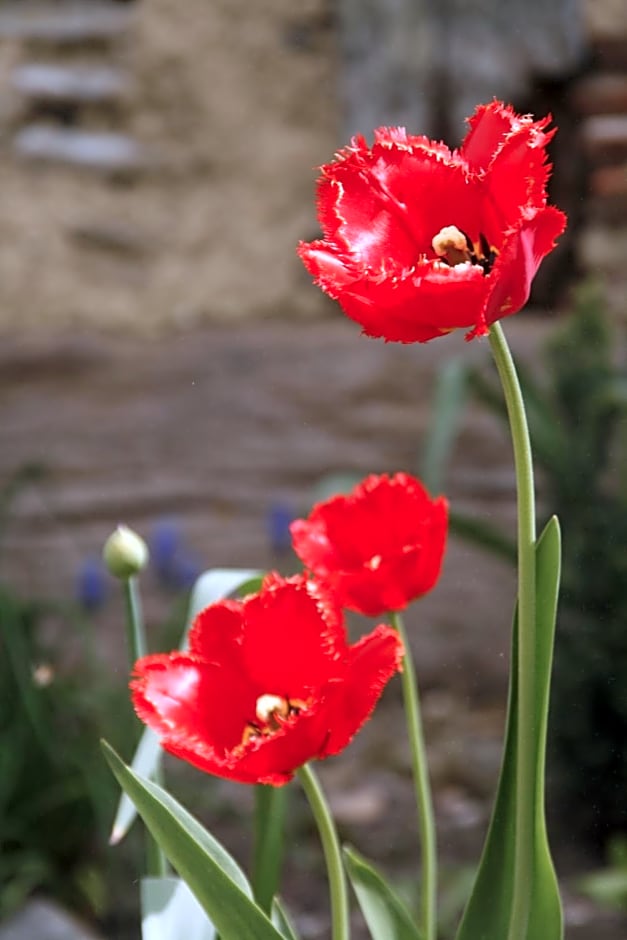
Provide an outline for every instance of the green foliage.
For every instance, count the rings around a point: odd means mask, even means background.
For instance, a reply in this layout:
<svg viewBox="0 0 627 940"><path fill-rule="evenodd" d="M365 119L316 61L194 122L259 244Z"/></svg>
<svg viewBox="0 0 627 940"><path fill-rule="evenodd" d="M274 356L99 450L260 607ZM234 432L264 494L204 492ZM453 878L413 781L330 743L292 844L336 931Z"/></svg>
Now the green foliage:
<svg viewBox="0 0 627 940"><path fill-rule="evenodd" d="M526 390L534 451L544 474L547 504L559 515L564 530L563 605L558 631L553 695L552 732L561 808L584 837L601 846L613 831L627 830L627 618L627 482L620 472L625 424L627 372L615 364L616 340L609 326L597 287L586 284L578 296L574 315L549 343L547 352L548 386L542 389L527 376Z"/></svg>
<svg viewBox="0 0 627 940"><path fill-rule="evenodd" d="M184 881L171 875L159 877L146 877L141 879L141 898L142 920L141 934L142 940L171 940L179 937L183 926L186 940L216 940L216 932L201 906Z"/></svg>
<svg viewBox="0 0 627 940"><path fill-rule="evenodd" d="M547 838L544 809L544 759L554 634L560 571L560 534L557 520L553 517L546 527L536 547L536 577L537 603L534 665L535 689L533 723L536 776L531 816L525 823L533 833L533 876L529 885L529 919L526 934L527 940L560 940L563 934L561 902ZM518 700L518 631L515 617L512 648L510 690L502 766L489 829L475 883L457 935L457 940L507 937L512 914L515 869L514 860L518 795L517 754Z"/></svg>
<svg viewBox="0 0 627 940"><path fill-rule="evenodd" d="M624 394L627 372L614 365L615 342L597 296L589 292L581 295L575 320L550 344L549 355L555 402L563 438L551 462L545 458L549 502L564 521L563 613L558 634L552 728L558 763L561 805L583 834L601 846L614 831L627 831L627 582L627 482L621 471L627 400Z"/></svg>
<svg viewBox="0 0 627 940"><path fill-rule="evenodd" d="M107 761L120 785L132 800L151 834L174 867L195 895L223 940L284 940L283 936L253 900L250 884L236 862L216 840L172 797L160 787L137 774L123 762L111 747L104 743L103 748Z"/></svg>
<svg viewBox="0 0 627 940"><path fill-rule="evenodd" d="M198 613L206 607L220 599L236 593L242 595L259 589L262 575L259 571L250 569L228 568L215 568L204 572L198 579L189 597L185 599L185 607L179 611L180 616L175 618L172 642L163 644L165 648L179 644L181 649L185 649L188 641L188 633ZM161 766L162 752L158 736L150 729L146 727L143 731L132 762L132 769L141 775L154 780ZM135 804L123 790L120 798L109 841L115 845L123 840L137 816Z"/></svg>
<svg viewBox="0 0 627 940"><path fill-rule="evenodd" d="M355 892L361 910L373 940L421 940L422 935L415 923L415 919L392 887L374 866L352 848L346 847L344 851L344 861L349 879Z"/></svg>
<svg viewBox="0 0 627 940"><path fill-rule="evenodd" d="M579 880L578 885L579 890L586 894L599 904L618 910L627 911L627 838L623 836L615 836L609 841L607 866L603 868L588 874Z"/></svg>
<svg viewBox="0 0 627 940"><path fill-rule="evenodd" d="M563 816L569 819L569 830L601 848L612 832L627 831L627 550L627 466L625 446L625 419L627 412L627 369L618 363L621 343L608 321L599 285L589 282L582 285L576 295L574 311L547 344L540 380L537 370L517 366L525 400L535 461L540 471L543 503L560 518L564 539L561 603L557 634L550 735L556 793ZM452 516L452 529L509 558L513 549L499 533L474 520ZM482 370L469 372L471 392L491 410L506 420L505 408L496 378L488 378Z"/></svg>
<svg viewBox="0 0 627 940"><path fill-rule="evenodd" d="M69 673L39 638L44 621L53 614L75 633L77 622L69 613L42 603L22 601L5 588L0 587L0 870L0 919L14 911L34 889L43 889L69 905L96 913L106 904L104 853L106 827L116 793L94 740L101 726L98 714L111 698L96 680L95 673L83 664L79 672Z"/></svg>

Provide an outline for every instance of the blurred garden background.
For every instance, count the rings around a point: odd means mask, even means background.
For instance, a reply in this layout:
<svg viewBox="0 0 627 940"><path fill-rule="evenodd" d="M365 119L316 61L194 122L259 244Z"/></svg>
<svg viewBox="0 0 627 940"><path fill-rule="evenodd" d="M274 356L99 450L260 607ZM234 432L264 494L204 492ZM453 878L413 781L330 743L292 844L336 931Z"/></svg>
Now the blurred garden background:
<svg viewBox="0 0 627 940"><path fill-rule="evenodd" d="M297 240L317 237L314 191L317 168L355 133L394 123L456 145L476 103L502 97L518 110L555 116L551 200L569 213L569 231L538 273L530 308L502 324L523 370L540 479L540 520L559 511L565 538L564 587L558 632L550 756L550 826L566 897L567 939L623 940L627 926L627 374L624 337L627 296L627 6L620 0L323 0L185 0L2 0L0 15L0 940L130 940L137 937L137 844L106 847L118 794L96 744L103 734L129 759L136 730L128 705L123 599L99 561L102 543L120 521L148 540L152 563L141 581L149 639L154 650L177 645L193 579L208 567L295 568L286 526L316 500L371 472L415 471L450 499L455 521L442 582L409 618L424 704L441 848L446 863L444 940L450 938L484 831L499 764L515 574L511 558L515 507L513 466L485 344L453 335L419 348L367 340L311 282L295 254ZM405 748L398 688L391 688L374 720L346 753L321 766L343 836L411 885L416 878L409 758ZM296 794L290 819L286 899L306 939L329 936L319 843ZM247 862L251 793L168 761L168 779L176 795Z"/></svg>

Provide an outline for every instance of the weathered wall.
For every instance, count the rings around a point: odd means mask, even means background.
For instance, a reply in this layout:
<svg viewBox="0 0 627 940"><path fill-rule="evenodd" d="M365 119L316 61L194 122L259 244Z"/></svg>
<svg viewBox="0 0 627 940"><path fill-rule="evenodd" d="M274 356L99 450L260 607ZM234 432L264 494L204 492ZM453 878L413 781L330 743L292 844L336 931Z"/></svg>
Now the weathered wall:
<svg viewBox="0 0 627 940"><path fill-rule="evenodd" d="M322 0L294 4L286 0L239 4L229 0L186 0L184 10L167 0L121 5L96 2L36 4L23 0L0 10L0 57L2 88L0 171L0 328L8 331L88 325L101 329L154 331L166 324L189 327L202 320L319 311L321 299L310 289L295 255L296 241L316 229L312 196L315 168L335 147L334 46ZM76 89L56 102L20 82L19 66L41 64L113 69L121 83L119 93L84 102ZM119 14L103 29L102 10ZM85 13L77 30L76 9Z"/></svg>
<svg viewBox="0 0 627 940"><path fill-rule="evenodd" d="M549 4L541 0L447 0L422 0L340 0L340 81L343 104L343 122L348 133L383 124L402 124L431 136L444 136L454 144L464 135L465 120L477 104L495 97L508 101L524 102L537 79L558 79L579 69L585 50L585 34L581 0L556 0Z"/></svg>
<svg viewBox="0 0 627 940"><path fill-rule="evenodd" d="M398 351L363 341L310 283L294 255L295 242L314 233L313 166L329 157L337 142L336 55L332 19L324 0L311 0L296 11L286 0L273 0L240 16L232 0L188 0L185 17L166 0L136 8L137 21L87 46L9 36L0 12L0 57L5 83L0 179L0 326L5 333L0 364L0 482L26 462L39 459L51 470L44 488L26 492L17 504L3 572L30 590L70 590L75 571L121 519L147 529L160 515L180 515L205 563L245 563L264 557L263 507L277 493L305 502L317 474L347 465L360 471L409 465L428 411L430 370L408 389L401 383L363 387L362 369L393 373ZM107 104L57 103L56 126L64 131L113 129L125 133L157 162L106 170L28 158L14 150L20 131L50 116L50 103L12 91L17 64L44 60L55 63L105 62L128 77L125 93ZM625 115L625 5L608 2L587 27L597 62L586 81L565 92L563 107L579 118L568 133L573 155L598 114ZM577 198L589 248L580 258L596 271L613 264L612 283L624 301L624 223L618 194L599 190L608 168L624 188L620 137L613 151L591 164L592 198ZM288 313L288 318L251 333L221 325L213 336L209 321ZM485 453L463 450L456 472L468 489L484 480L471 461ZM293 313L333 314L333 333L324 322L295 329ZM472 425L465 444L483 440L483 427ZM516 318L520 332L533 331L533 319ZM414 416L415 401L423 401L420 419ZM511 487L502 506L511 512ZM136 334L155 333L148 343Z"/></svg>
<svg viewBox="0 0 627 940"><path fill-rule="evenodd" d="M437 5L415 0L306 0L296 6L288 0L239 5L235 0L187 0L184 15L167 0L118 4L99 0L10 0L0 8L0 228L0 330L6 333L83 326L100 330L154 332L212 321L281 315L320 315L327 307L298 264L293 246L317 231L312 195L316 169L350 133L390 121L457 142L464 119L478 101L499 95L524 108L553 110L562 129L556 141L554 198L568 210L572 224L559 252L543 267L537 298L553 304L560 276L573 270L573 253L583 268L608 271L618 281L627 236L619 223L627 211L626 52L625 4L617 0L565 0L547 5L536 0L441 0ZM571 93L565 79L578 71L591 77ZM580 222L587 226L581 246L568 245ZM582 203L589 178L592 199Z"/></svg>

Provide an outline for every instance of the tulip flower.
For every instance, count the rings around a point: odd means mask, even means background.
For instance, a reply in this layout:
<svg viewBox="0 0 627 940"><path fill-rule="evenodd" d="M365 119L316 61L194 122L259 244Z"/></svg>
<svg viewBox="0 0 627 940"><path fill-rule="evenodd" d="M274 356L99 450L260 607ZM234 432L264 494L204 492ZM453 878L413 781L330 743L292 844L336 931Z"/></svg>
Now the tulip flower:
<svg viewBox="0 0 627 940"><path fill-rule="evenodd" d="M148 655L137 661L131 687L136 714L160 736L163 749L207 772L244 783L285 784L306 761L325 758L344 749L370 715L388 680L400 669L404 645L392 628L382 624L352 646L348 643L341 609L333 596L301 574L286 580L273 573L265 578L260 592L240 600L223 600L200 612L190 633L190 651Z"/></svg>
<svg viewBox="0 0 627 940"><path fill-rule="evenodd" d="M315 505L307 519L293 521L291 528L294 551L318 581L332 591L344 607L371 616L405 609L410 602L431 590L439 577L445 548L448 522L448 503L444 497L432 499L419 481L404 472L393 475L370 475L348 495L339 495Z"/></svg>
<svg viewBox="0 0 627 940"><path fill-rule="evenodd" d="M492 323L521 309L528 300L531 284L542 260L554 247L567 222L563 213L547 203L546 187L550 171L546 150L554 131L546 129L550 118L536 121L499 102L479 106L469 121L469 132L459 150L452 151L442 143L408 133L403 127L377 128L371 148L360 135L338 153L335 161L324 166L318 186L318 207L323 239L299 244L299 255L319 286L340 304L347 316L360 324L367 335L405 343L425 342L459 328L468 329L467 339L487 334Z"/></svg>

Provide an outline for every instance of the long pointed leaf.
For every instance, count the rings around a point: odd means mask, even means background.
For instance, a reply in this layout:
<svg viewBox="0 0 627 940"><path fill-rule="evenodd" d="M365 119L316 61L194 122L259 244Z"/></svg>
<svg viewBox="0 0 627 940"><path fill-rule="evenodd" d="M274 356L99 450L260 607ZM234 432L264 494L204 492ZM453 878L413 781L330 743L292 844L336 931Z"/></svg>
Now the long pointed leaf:
<svg viewBox="0 0 627 940"><path fill-rule="evenodd" d="M150 780L142 779L126 765L109 745L103 742L104 754L117 780L135 804L146 826L171 863L202 905L222 940L285 940L268 918L253 902L248 882L238 865L220 844L169 794Z"/></svg>
<svg viewBox="0 0 627 940"><path fill-rule="evenodd" d="M205 912L184 881L178 878L170 876L141 879L142 940L181 940L181 925L184 925L185 940L215 940L216 932Z"/></svg>
<svg viewBox="0 0 627 940"><path fill-rule="evenodd" d="M422 443L422 451L421 476L428 489L432 492L441 490L447 465L457 438L459 425L466 402L469 373L468 367L459 357L448 362L439 372L436 382L430 424Z"/></svg>
<svg viewBox="0 0 627 940"><path fill-rule="evenodd" d="M423 940L423 936L403 902L379 872L365 859L352 849L345 847L343 853L346 870L373 940Z"/></svg>
<svg viewBox="0 0 627 940"><path fill-rule="evenodd" d="M255 900L265 912L271 911L273 899L279 890L284 854L285 821L287 810L288 788L256 785L255 792L254 858L251 878Z"/></svg>
<svg viewBox="0 0 627 940"><path fill-rule="evenodd" d="M261 575L259 571L254 569L216 568L203 573L196 582L191 594L186 623L180 644L180 648L185 648L189 631L194 620L200 611L211 604L240 590L246 592L258 589ZM144 777L153 778L160 764L162 753L158 736L147 727L142 735L131 764L134 771ZM136 816L136 811L132 801L123 793L120 798L110 837L110 845L118 844L128 832Z"/></svg>
<svg viewBox="0 0 627 940"><path fill-rule="evenodd" d="M187 628L182 641L183 646L186 642L187 632L199 612L209 605L238 592L248 593L258 589L261 577L261 571L254 569L224 568L215 568L207 571L198 577L191 594Z"/></svg>
<svg viewBox="0 0 627 940"><path fill-rule="evenodd" d="M534 869L531 890L530 914L526 940L559 940L563 935L561 902L547 838L544 805L544 780L546 737L550 681L560 570L560 535L558 521L554 516L547 525L536 546L536 578L537 582L535 674L536 687L534 725L536 737L536 779L528 784L534 787L534 819L528 821L534 832ZM502 765L493 812L476 880L457 935L457 940L503 940L508 935L513 889L513 870L517 784L516 780L518 628L515 614L513 635L510 688Z"/></svg>
<svg viewBox="0 0 627 940"><path fill-rule="evenodd" d="M299 936L293 923L281 901L278 897L274 897L272 905L272 922L286 940L299 940Z"/></svg>

